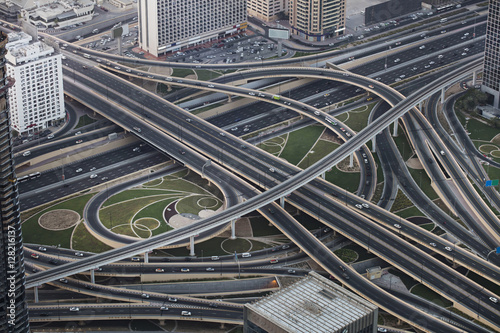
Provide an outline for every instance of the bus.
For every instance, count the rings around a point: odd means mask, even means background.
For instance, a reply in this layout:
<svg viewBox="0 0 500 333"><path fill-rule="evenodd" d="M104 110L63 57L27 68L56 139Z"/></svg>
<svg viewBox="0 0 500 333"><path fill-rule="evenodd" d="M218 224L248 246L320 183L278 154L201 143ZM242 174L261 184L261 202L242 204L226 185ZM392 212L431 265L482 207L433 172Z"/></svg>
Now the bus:
<svg viewBox="0 0 500 333"><path fill-rule="evenodd" d="M41 175L41 173L39 172L35 172L37 173L32 173L28 175L29 179L39 178Z"/></svg>

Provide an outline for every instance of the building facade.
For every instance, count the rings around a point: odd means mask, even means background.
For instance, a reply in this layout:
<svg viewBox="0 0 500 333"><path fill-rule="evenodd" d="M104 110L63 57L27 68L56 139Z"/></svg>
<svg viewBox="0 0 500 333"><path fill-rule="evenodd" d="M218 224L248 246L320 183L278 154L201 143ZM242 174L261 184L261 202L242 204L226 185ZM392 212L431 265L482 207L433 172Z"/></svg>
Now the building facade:
<svg viewBox="0 0 500 333"><path fill-rule="evenodd" d="M244 306L244 323L243 332L248 333L262 333L266 332L281 333L295 332L300 333L321 333L325 332L336 333L354 332L359 333L372 333L377 331L378 307L344 288L312 271L308 276L281 290L256 302Z"/></svg>
<svg viewBox="0 0 500 333"><path fill-rule="evenodd" d="M21 226L18 188L15 174L12 144L13 140L10 125L10 113L8 101L8 91L14 81L6 76L5 61L7 37L4 33L0 31L0 152L0 162L1 166L0 179L0 198L1 202L0 219L2 227L0 241L0 332L19 333L29 332L28 310L25 298L25 273Z"/></svg>
<svg viewBox="0 0 500 333"><path fill-rule="evenodd" d="M246 29L247 19L246 0L139 0L138 10L139 28L139 44L142 49L156 56L206 42L219 39Z"/></svg>
<svg viewBox="0 0 500 333"><path fill-rule="evenodd" d="M260 20L268 22L272 21L277 19L279 13L286 12L288 8L288 0L248 0L247 7L248 15L255 17Z"/></svg>
<svg viewBox="0 0 500 333"><path fill-rule="evenodd" d="M6 56L7 62L7 75L15 80L14 86L9 91L9 98L11 110L12 127L19 132L23 133L32 129L42 129L51 125L55 121L65 117L62 67L61 60L62 55L55 53L53 48L39 41L31 42L32 37L25 32L9 34L8 52Z"/></svg>
<svg viewBox="0 0 500 333"><path fill-rule="evenodd" d="M289 12L289 20L291 28L291 33L310 41L318 41L344 34L345 28L345 0L290 0L288 12Z"/></svg>
<svg viewBox="0 0 500 333"><path fill-rule="evenodd" d="M496 108L500 108L500 31L500 0L489 0L489 8L487 25L484 58L484 67L482 87L482 91L483 91L493 96L493 106Z"/></svg>

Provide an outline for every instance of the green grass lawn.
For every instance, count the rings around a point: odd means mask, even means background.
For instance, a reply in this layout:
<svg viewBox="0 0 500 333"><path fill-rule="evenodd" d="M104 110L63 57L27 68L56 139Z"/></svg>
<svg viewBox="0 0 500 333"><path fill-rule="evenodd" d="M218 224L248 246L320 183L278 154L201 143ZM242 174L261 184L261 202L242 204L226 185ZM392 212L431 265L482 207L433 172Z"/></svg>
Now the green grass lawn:
<svg viewBox="0 0 500 333"><path fill-rule="evenodd" d="M396 137L392 137L395 142L398 149L406 162L413 154L413 151L406 137L402 132L403 131L399 131L399 135Z"/></svg>
<svg viewBox="0 0 500 333"><path fill-rule="evenodd" d="M375 103L371 103L371 104L349 111L349 117L345 124L355 131L358 132L365 128L367 125L369 115L371 111L375 105Z"/></svg>
<svg viewBox="0 0 500 333"><path fill-rule="evenodd" d="M346 172L340 171L337 167L333 166L330 172L326 172L326 176L325 179L329 182L334 184L350 192L355 192L358 188L360 180L360 172Z"/></svg>
<svg viewBox="0 0 500 333"><path fill-rule="evenodd" d="M298 166L303 169L305 169L317 162L322 158L332 152L339 147L339 144L329 141L323 140L319 140L312 148Z"/></svg>
<svg viewBox="0 0 500 333"><path fill-rule="evenodd" d="M350 263L356 261L357 261L358 255L358 254L356 251L348 249L339 249L334 251L335 255L337 255L342 261L346 263Z"/></svg>
<svg viewBox="0 0 500 333"><path fill-rule="evenodd" d="M417 295L426 299L440 306L444 307L448 307L453 305L453 303L432 290L426 286L422 284L418 284L411 289L411 293Z"/></svg>
<svg viewBox="0 0 500 333"><path fill-rule="evenodd" d="M52 231L41 227L38 222L39 217L45 213L53 210L64 209L72 210L78 213L82 218L83 214L83 210L86 204L94 194L86 194L57 204L39 212L22 222L23 241L27 243L42 243L45 245L57 246L59 244L63 247L70 248L70 238L73 231L74 227L59 231Z"/></svg>
<svg viewBox="0 0 500 333"><path fill-rule="evenodd" d="M72 249L80 251L85 251L97 253L101 253L113 249L109 246L97 239L91 234L87 230L83 223L79 223L74 231L72 239Z"/></svg>
<svg viewBox="0 0 500 333"><path fill-rule="evenodd" d="M94 119L89 117L88 115L84 115L80 117L78 123L75 127L75 129L77 129L84 126L91 124L97 121L97 120Z"/></svg>
<svg viewBox="0 0 500 333"><path fill-rule="evenodd" d="M261 237L273 235L278 235L282 233L277 228L272 225L270 225L269 221L263 217L255 217L250 219L250 221L254 237Z"/></svg>
<svg viewBox="0 0 500 333"><path fill-rule="evenodd" d="M406 209L399 211L396 213L395 214L403 218L406 218L416 216L426 216L415 206L413 206Z"/></svg>
<svg viewBox="0 0 500 333"><path fill-rule="evenodd" d="M408 168L408 169L414 180L422 191L432 200L439 198L437 194L434 190L431 185L431 181L424 169L414 169Z"/></svg>
<svg viewBox="0 0 500 333"><path fill-rule="evenodd" d="M196 74L197 72L198 80L208 81L216 78L220 76L221 76L221 74L217 72L210 70L199 70L201 69L195 70Z"/></svg>
<svg viewBox="0 0 500 333"><path fill-rule="evenodd" d="M269 153L274 155L278 155L281 152L282 148L288 137L288 134L285 134L278 137L273 138L264 142L265 143L258 144L257 147Z"/></svg>
<svg viewBox="0 0 500 333"><path fill-rule="evenodd" d="M297 165L300 161L314 145L322 133L325 127L321 126L313 125L290 133L285 147L282 152L280 156L292 164Z"/></svg>
<svg viewBox="0 0 500 333"><path fill-rule="evenodd" d="M200 207L199 202L200 200L205 201L208 195L190 195L179 200L176 206L179 213L189 213L197 215L203 207ZM217 210L223 203L214 197L211 198L215 201L213 203L213 207L207 209Z"/></svg>
<svg viewBox="0 0 500 333"><path fill-rule="evenodd" d="M499 129L493 127L485 124L475 119L472 118L468 120L467 130L471 132L471 134L469 137L473 140L482 140L489 141L493 139L499 133Z"/></svg>
<svg viewBox="0 0 500 333"><path fill-rule="evenodd" d="M194 74L194 71L191 69L178 68L174 68L171 76L178 77L186 77L190 75Z"/></svg>

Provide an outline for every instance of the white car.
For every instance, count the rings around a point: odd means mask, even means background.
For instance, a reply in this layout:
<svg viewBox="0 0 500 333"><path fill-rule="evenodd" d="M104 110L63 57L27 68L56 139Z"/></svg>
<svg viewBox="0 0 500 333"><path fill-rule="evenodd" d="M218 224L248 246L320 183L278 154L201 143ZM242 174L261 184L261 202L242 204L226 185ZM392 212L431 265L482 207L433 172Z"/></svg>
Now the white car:
<svg viewBox="0 0 500 333"><path fill-rule="evenodd" d="M22 154L24 157L31 155L30 154L32 153L29 151L27 151Z"/></svg>
<svg viewBox="0 0 500 333"><path fill-rule="evenodd" d="M214 88L214 85L210 85L212 84L208 85L209 88Z"/></svg>
<svg viewBox="0 0 500 333"><path fill-rule="evenodd" d="M247 93L252 96L255 96L255 93L251 92Z"/></svg>
<svg viewBox="0 0 500 333"><path fill-rule="evenodd" d="M445 246L445 250L449 251L450 253L452 250L452 248L451 248L447 246L446 248Z"/></svg>
<svg viewBox="0 0 500 333"><path fill-rule="evenodd" d="M422 45L418 48L422 50L423 49L425 49L425 45Z"/></svg>
<svg viewBox="0 0 500 333"><path fill-rule="evenodd" d="M370 206L368 204L364 203L362 205L363 207L368 209Z"/></svg>
<svg viewBox="0 0 500 333"><path fill-rule="evenodd" d="M355 207L359 209L362 209L364 207L360 204L355 204Z"/></svg>
<svg viewBox="0 0 500 333"><path fill-rule="evenodd" d="M498 303L498 299L494 297L489 297L489 300L494 303Z"/></svg>
<svg viewBox="0 0 500 333"><path fill-rule="evenodd" d="M98 177L98 175L96 174L92 174L91 176L90 174L90 179L93 179Z"/></svg>
<svg viewBox="0 0 500 333"><path fill-rule="evenodd" d="M69 311L74 312L80 311L79 310L79 308L77 307L70 307Z"/></svg>
<svg viewBox="0 0 500 333"><path fill-rule="evenodd" d="M397 224L394 224L394 227L400 229L401 229L401 225Z"/></svg>
<svg viewBox="0 0 500 333"><path fill-rule="evenodd" d="M76 173L79 173L83 171L83 169L82 168L78 168L76 171Z"/></svg>
<svg viewBox="0 0 500 333"><path fill-rule="evenodd" d="M436 243L429 243L431 246L436 247Z"/></svg>
<svg viewBox="0 0 500 333"><path fill-rule="evenodd" d="M441 155L445 155L445 153L442 149L440 152Z"/></svg>
<svg viewBox="0 0 500 333"><path fill-rule="evenodd" d="M207 270L205 271L214 271L215 269L211 267L209 267L205 269Z"/></svg>

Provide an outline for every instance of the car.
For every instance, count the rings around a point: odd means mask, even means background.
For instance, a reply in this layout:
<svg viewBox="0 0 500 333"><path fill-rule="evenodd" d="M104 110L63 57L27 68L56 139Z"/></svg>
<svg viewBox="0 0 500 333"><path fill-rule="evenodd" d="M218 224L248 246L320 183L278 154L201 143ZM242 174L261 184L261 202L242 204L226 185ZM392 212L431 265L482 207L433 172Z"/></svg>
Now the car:
<svg viewBox="0 0 500 333"><path fill-rule="evenodd" d="M218 256L212 256L211 259L213 261L220 260L220 257Z"/></svg>
<svg viewBox="0 0 500 333"><path fill-rule="evenodd" d="M346 268L342 265L340 265L339 267L344 273L346 270Z"/></svg>
<svg viewBox="0 0 500 333"><path fill-rule="evenodd" d="M62 278L58 280L61 281L59 282L66 284L68 283L68 280L64 278Z"/></svg>
<svg viewBox="0 0 500 333"><path fill-rule="evenodd" d="M382 327L378 327L377 330L379 332L388 332L388 330L387 329Z"/></svg>
<svg viewBox="0 0 500 333"><path fill-rule="evenodd" d="M181 314L183 316L191 316L191 312L187 311L182 311Z"/></svg>
<svg viewBox="0 0 500 333"><path fill-rule="evenodd" d="M432 65L436 63L434 61L430 61L429 64Z"/></svg>
<svg viewBox="0 0 500 333"><path fill-rule="evenodd" d="M146 293L142 293L141 296L143 298L150 298L150 295Z"/></svg>
<svg viewBox="0 0 500 333"><path fill-rule="evenodd" d="M247 93L252 96L255 96L255 93L251 92Z"/></svg>
<svg viewBox="0 0 500 333"><path fill-rule="evenodd" d="M437 246L436 243L430 242L432 243L428 243L432 246L435 247Z"/></svg>
<svg viewBox="0 0 500 333"><path fill-rule="evenodd" d="M395 79L395 82L397 82L401 81L401 77L400 79L399 77Z"/></svg>
<svg viewBox="0 0 500 333"><path fill-rule="evenodd" d="M77 307L71 307L70 306L69 311L74 312L80 311L79 310L79 308Z"/></svg>
<svg viewBox="0 0 500 333"><path fill-rule="evenodd" d="M425 49L425 45L421 45L419 48L420 50Z"/></svg>
<svg viewBox="0 0 500 333"><path fill-rule="evenodd" d="M355 207L359 209L362 209L364 207L360 204L355 204Z"/></svg>
<svg viewBox="0 0 500 333"><path fill-rule="evenodd" d="M369 97L365 100L369 101L373 100L373 97Z"/></svg>
<svg viewBox="0 0 500 333"><path fill-rule="evenodd" d="M220 132L219 135L224 137L225 135L225 133L224 132Z"/></svg>
<svg viewBox="0 0 500 333"><path fill-rule="evenodd" d="M79 173L83 171L83 169L81 168L79 168L74 171L77 173Z"/></svg>
<svg viewBox="0 0 500 333"><path fill-rule="evenodd" d="M188 268L181 268L181 272L188 272L191 270Z"/></svg>
<svg viewBox="0 0 500 333"><path fill-rule="evenodd" d="M32 153L29 151L27 151L23 153L23 154L21 155L25 157L30 155Z"/></svg>
<svg viewBox="0 0 500 333"><path fill-rule="evenodd" d="M74 136L79 135L83 133L80 131L78 131L73 135L76 135Z"/></svg>
<svg viewBox="0 0 500 333"><path fill-rule="evenodd" d="M54 138L54 134L51 134L47 136L47 140L48 138L49 140Z"/></svg>
<svg viewBox="0 0 500 333"><path fill-rule="evenodd" d="M84 65L81 67L84 69L88 69L88 66Z"/></svg>
<svg viewBox="0 0 500 333"><path fill-rule="evenodd" d="M218 308L218 304L216 303L210 303L209 306L214 308Z"/></svg>
<svg viewBox="0 0 500 333"><path fill-rule="evenodd" d="M139 262L140 260L140 258L138 257L133 257L132 256L131 261L135 262Z"/></svg>
<svg viewBox="0 0 500 333"><path fill-rule="evenodd" d="M90 174L90 179L94 179L98 177L98 175L96 174L92 174L91 176Z"/></svg>
<svg viewBox="0 0 500 333"><path fill-rule="evenodd" d="M400 62L401 61L400 58L397 58L393 61L396 63Z"/></svg>
<svg viewBox="0 0 500 333"><path fill-rule="evenodd" d="M446 245L445 250L446 250L450 252L452 251L452 248L447 246Z"/></svg>
<svg viewBox="0 0 500 333"><path fill-rule="evenodd" d="M168 301L171 302L177 302L178 301L177 298L173 297L168 297Z"/></svg>
<svg viewBox="0 0 500 333"><path fill-rule="evenodd" d="M168 311L169 309L169 308L165 306L161 306L160 309L162 311Z"/></svg>
<svg viewBox="0 0 500 333"><path fill-rule="evenodd" d="M374 86L370 84L370 85L367 86L372 89L374 88Z"/></svg>
<svg viewBox="0 0 500 333"><path fill-rule="evenodd" d="M159 273L163 273L164 271L164 269L162 268L159 268L155 269L155 272Z"/></svg>
<svg viewBox="0 0 500 333"><path fill-rule="evenodd" d="M494 297L489 297L489 300L494 303L498 303L498 299Z"/></svg>
<svg viewBox="0 0 500 333"><path fill-rule="evenodd" d="M293 269L289 269L286 271L290 274L296 274L296 271Z"/></svg>
<svg viewBox="0 0 500 333"><path fill-rule="evenodd" d="M273 263L278 263L278 259L272 259L271 258L270 263L275 264Z"/></svg>
<svg viewBox="0 0 500 333"><path fill-rule="evenodd" d="M34 253L32 253L31 256L33 259L39 259L39 255Z"/></svg>
<svg viewBox="0 0 500 333"><path fill-rule="evenodd" d="M102 177L101 180L104 181L110 179L107 177Z"/></svg>
<svg viewBox="0 0 500 333"><path fill-rule="evenodd" d="M131 69L129 68L125 70L127 71L125 72L131 73Z"/></svg>
<svg viewBox="0 0 500 333"><path fill-rule="evenodd" d="M370 208L369 204L364 203L362 204L363 208L368 208L366 209Z"/></svg>
<svg viewBox="0 0 500 333"><path fill-rule="evenodd" d="M138 132L139 132L140 134L141 130L139 127L135 126L134 125L133 129Z"/></svg>
<svg viewBox="0 0 500 333"><path fill-rule="evenodd" d="M210 85L212 84L208 85L209 88L214 88L214 85Z"/></svg>
<svg viewBox="0 0 500 333"><path fill-rule="evenodd" d="M208 267L207 266L206 271L210 271L209 272L216 270L212 267Z"/></svg>
<svg viewBox="0 0 500 333"><path fill-rule="evenodd" d="M468 54L465 52L464 52L460 55L465 56Z"/></svg>
<svg viewBox="0 0 500 333"><path fill-rule="evenodd" d="M39 248L38 246L38 250L44 252L45 252L48 250L44 247L40 246Z"/></svg>
<svg viewBox="0 0 500 333"><path fill-rule="evenodd" d="M442 149L440 152L441 155L445 155L445 153Z"/></svg>
<svg viewBox="0 0 500 333"><path fill-rule="evenodd" d="M401 229L401 225L399 224L394 224L395 229L396 228Z"/></svg>
<svg viewBox="0 0 500 333"><path fill-rule="evenodd" d="M76 143L77 144L79 144L83 142L83 140L79 139L81 140L77 140Z"/></svg>
<svg viewBox="0 0 500 333"><path fill-rule="evenodd" d="M75 252L74 255L79 257L83 257L85 255L83 253L79 252Z"/></svg>
<svg viewBox="0 0 500 333"><path fill-rule="evenodd" d="M424 66L424 68L430 68L431 66L427 64L427 65Z"/></svg>
<svg viewBox="0 0 500 333"><path fill-rule="evenodd" d="M286 249L290 248L290 245L286 244L284 244L283 246L282 244L282 249Z"/></svg>
<svg viewBox="0 0 500 333"><path fill-rule="evenodd" d="M350 279L349 275L345 272L343 272L342 275L346 280L349 280Z"/></svg>
<svg viewBox="0 0 500 333"><path fill-rule="evenodd" d="M274 214L275 212L275 210L271 207L269 207L268 210L270 214Z"/></svg>
<svg viewBox="0 0 500 333"><path fill-rule="evenodd" d="M92 167L91 169L90 167L90 171L92 171L96 170L96 167Z"/></svg>

